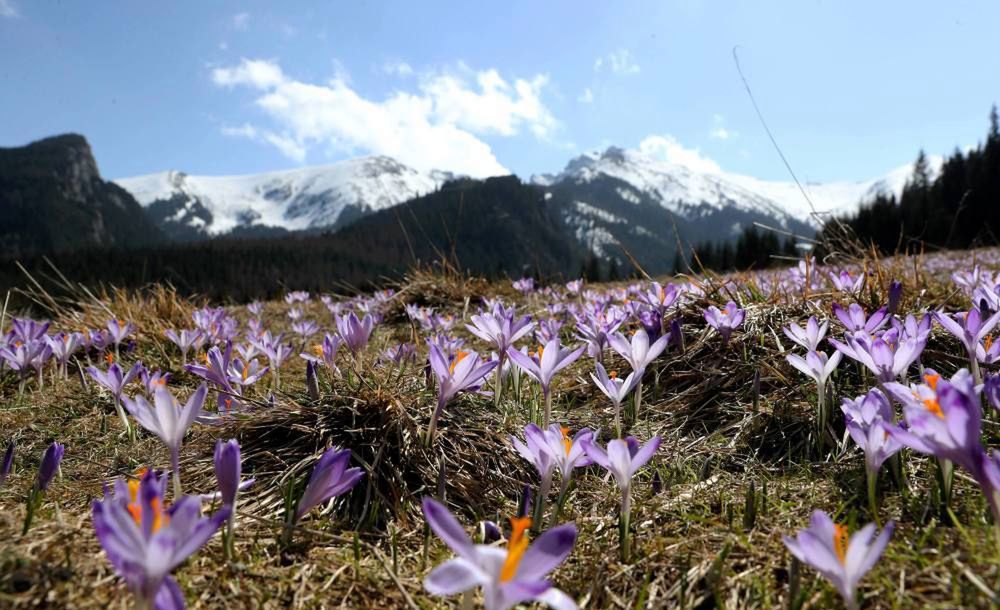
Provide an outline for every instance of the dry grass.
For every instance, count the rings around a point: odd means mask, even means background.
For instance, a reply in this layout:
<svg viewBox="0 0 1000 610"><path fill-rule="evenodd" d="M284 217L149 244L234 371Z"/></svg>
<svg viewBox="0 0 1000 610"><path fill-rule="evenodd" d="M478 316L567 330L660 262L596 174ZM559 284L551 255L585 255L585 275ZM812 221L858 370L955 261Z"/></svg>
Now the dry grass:
<svg viewBox="0 0 1000 610"><path fill-rule="evenodd" d="M524 300L506 285L423 271L399 289L367 359L342 380L323 376L319 401L305 395L302 362L290 362L271 406L259 406L218 426L198 426L186 440L182 469L187 492L209 492L215 484L210 462L215 439L236 437L244 447L245 469L259 480L241 501L235 564L225 563L218 536L176 572L191 608L334 608L457 607L458 599L431 598L422 591L421 578L449 553L437 540L427 537L417 500L427 494L438 496L442 470L446 500L466 523L513 514L523 485L536 483L528 465L513 452L506 437L526 422L530 392L495 409L490 398L465 397L447 409L435 447L425 448L421 438L434 400L419 368L402 371L373 364L377 350L415 335L401 308L407 302L431 305L462 319L481 296L499 294L537 312L542 303ZM786 608L791 584L799 587L806 608L838 607L837 595L809 569L792 570L780 537L805 525L812 509L823 508L854 524L867 522L862 457L850 446L818 461L812 454L814 390L784 360L783 324L828 311L832 295L809 295L822 305L760 293L747 303L746 328L723 350L717 335L704 331L700 302L683 311L686 347L661 359L647 381L642 411L630 431L642 439L658 433L665 441L652 467L641 473L635 492L635 562L619 563L616 522L617 492L597 469L581 470L563 516L580 528L577 548L553 578L585 608ZM75 377L17 399L17 382L5 374L0 377L0 429L19 442L14 475L0 491L0 607L125 608L130 600L93 536L88 507L106 482L145 465L165 466L166 450L146 434L134 446L122 437L108 397ZM900 522L886 556L864 583L865 608L990 608L989 591L1000 590L1000 550L994 548L984 500L970 480L958 479L953 509L961 526L947 526L931 508L932 470L926 459L907 458L910 490L904 495L884 481L882 517ZM112 291L54 307L57 328L97 327L111 316L135 321L140 330L132 358L176 370L176 354L162 339L163 328L186 325L195 306L162 286L138 295ZM334 444L351 448L369 476L350 494L304 520L291 548L280 549L281 486L305 476L319 453ZM610 408L586 378L589 361L569 368L558 382L555 415L560 421L612 431ZM868 262L885 282L871 289L872 302L880 300L889 278L902 276L908 285L903 310L960 302L945 283L905 259ZM68 445L62 469L29 536L20 536L23 502L43 449L54 438ZM954 342L934 331L924 361L948 373L961 365ZM847 361L835 377L835 396L854 396L867 390L866 379ZM719 277L706 283L706 303L726 300L727 289ZM268 303L265 316L273 324L284 324L284 303ZM191 389L197 380L181 372L170 385ZM987 421L988 444L997 445L1000 425ZM308 315L329 320L320 304ZM755 507L755 519L744 518L748 502ZM760 374L760 395L754 395L754 374Z"/></svg>

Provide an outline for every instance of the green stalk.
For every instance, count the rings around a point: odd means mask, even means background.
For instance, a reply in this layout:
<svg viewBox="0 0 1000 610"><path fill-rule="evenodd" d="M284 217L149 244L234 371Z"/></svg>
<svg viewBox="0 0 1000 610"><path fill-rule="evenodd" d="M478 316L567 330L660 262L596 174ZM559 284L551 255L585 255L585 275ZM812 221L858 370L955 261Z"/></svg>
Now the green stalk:
<svg viewBox="0 0 1000 610"><path fill-rule="evenodd" d="M877 491L877 485L878 471L874 471L870 468L866 468L867 487L869 507L876 525L880 528L882 528L879 517Z"/></svg>

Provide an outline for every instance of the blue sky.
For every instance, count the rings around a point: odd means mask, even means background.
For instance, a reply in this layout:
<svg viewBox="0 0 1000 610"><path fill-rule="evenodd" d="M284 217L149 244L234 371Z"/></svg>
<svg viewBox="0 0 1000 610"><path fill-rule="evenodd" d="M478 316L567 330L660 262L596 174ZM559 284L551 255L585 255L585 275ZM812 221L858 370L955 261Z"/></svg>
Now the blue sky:
<svg viewBox="0 0 1000 610"><path fill-rule="evenodd" d="M787 177L757 120L732 61L732 48L738 47L743 68L774 133L803 180L858 180L876 176L912 160L919 147L936 154L975 144L985 133L989 106L1000 97L1000 57L992 44L1000 14L998 2L864 1L797 1L521 2L167 2L0 0L0 146L12 146L70 130L89 138L105 177L118 178L173 168L196 174L249 173L317 164L369 153L391 154L407 163L482 174L510 170L523 176L560 169L572 155L613 144L648 149L673 161L778 180Z"/></svg>

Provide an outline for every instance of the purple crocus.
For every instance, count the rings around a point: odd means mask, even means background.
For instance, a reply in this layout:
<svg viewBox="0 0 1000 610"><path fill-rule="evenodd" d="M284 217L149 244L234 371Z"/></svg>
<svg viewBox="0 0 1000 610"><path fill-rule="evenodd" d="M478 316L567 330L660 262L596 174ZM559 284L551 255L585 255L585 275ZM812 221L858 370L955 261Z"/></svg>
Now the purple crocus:
<svg viewBox="0 0 1000 610"><path fill-rule="evenodd" d="M423 512L430 527L457 556L436 567L424 580L424 588L433 595L447 596L466 592L476 588L483 588L484 610L508 610L519 604L538 601L558 610L575 610L578 606L568 595L553 586L547 577L572 551L577 535L575 524L565 524L545 531L530 545L527 534L531 524L530 517L511 518L512 530L505 549L490 545L475 545L456 519L444 505L430 498L423 498Z"/></svg>
<svg viewBox="0 0 1000 610"><path fill-rule="evenodd" d="M903 336L893 330L887 332L881 337L870 340L864 337L846 336L844 343L832 338L827 339L839 352L859 362L874 373L880 383L890 382L895 380L905 373L921 354L927 338Z"/></svg>
<svg viewBox="0 0 1000 610"><path fill-rule="evenodd" d="M986 397L988 403L995 409L1000 411L1000 375L988 375L985 380L983 388L983 392Z"/></svg>
<svg viewBox="0 0 1000 610"><path fill-rule="evenodd" d="M721 310L715 306L710 306L703 312L707 323L718 331L722 337L724 346L727 344L733 331L741 326L745 317L745 310L739 308L735 302L731 301Z"/></svg>
<svg viewBox="0 0 1000 610"><path fill-rule="evenodd" d="M535 285L534 279L530 277L524 277L511 283L512 287L526 296L530 293L534 291Z"/></svg>
<svg viewBox="0 0 1000 610"><path fill-rule="evenodd" d="M642 446L635 437L630 436L625 439L614 439L608 442L606 450L599 446L593 436L583 440L583 448L591 459L612 474L622 493L619 525L620 529L622 560L628 562L630 554L630 537L631 487L634 474L648 462L659 448L661 441L660 436L655 436Z"/></svg>
<svg viewBox="0 0 1000 610"><path fill-rule="evenodd" d="M429 363L438 383L438 399L428 427L427 442L432 442L436 434L437 422L446 405L460 393L470 391L474 392L479 390L487 374L499 364L494 361L482 361L476 352L458 350L454 358L447 357L437 344L429 341Z"/></svg>
<svg viewBox="0 0 1000 610"><path fill-rule="evenodd" d="M595 365L596 373L590 373L591 378L597 386L613 403L616 432L620 437L621 431L621 423L620 418L621 404L638 383L636 373L632 372L624 379L619 378L615 371L608 373L602 364L598 362Z"/></svg>
<svg viewBox="0 0 1000 610"><path fill-rule="evenodd" d="M22 530L22 535L26 535L30 528L35 513L40 506L45 493L52 480L58 471L65 449L64 445L54 441L44 452L35 481L27 497L25 518ZM12 448L7 449L12 453Z"/></svg>
<svg viewBox="0 0 1000 610"><path fill-rule="evenodd" d="M545 437L545 433L535 423L530 423L524 428L525 440L523 441L514 436L510 437L511 442L517 452L526 460L534 466L539 475L540 483L537 495L536 510L536 519L541 520L544 508L544 504L548 496L550 489L552 477L555 466L555 460L550 446Z"/></svg>
<svg viewBox="0 0 1000 610"><path fill-rule="evenodd" d="M339 335L333 334L325 334L322 344L313 345L313 353L300 352L300 357L317 365L323 365L329 368L332 373L339 376L341 372L336 364L336 357L343 340Z"/></svg>
<svg viewBox="0 0 1000 610"><path fill-rule="evenodd" d="M182 407L170 390L163 386L158 387L154 395L154 402L152 406L143 396L138 395L133 399L125 398L124 402L127 409L143 428L157 436L170 450L174 497L179 498L182 492L179 471L179 455L183 439L188 429L200 417L207 392L207 386L203 382Z"/></svg>
<svg viewBox="0 0 1000 610"><path fill-rule="evenodd" d="M237 498L238 492L252 485L256 480L242 481L242 470L241 453L239 444L234 438L224 442L220 439L216 443L213 462L215 474L220 492L220 499L224 505L229 507L230 511L225 534L225 543L227 557L232 558L233 552L233 535L235 523Z"/></svg>
<svg viewBox="0 0 1000 610"><path fill-rule="evenodd" d="M254 384L266 375L270 368L262 365L256 358L248 361L244 361L239 358L234 358L230 364L228 378L231 383L240 388L244 389Z"/></svg>
<svg viewBox="0 0 1000 610"><path fill-rule="evenodd" d="M541 386L545 402L545 408L543 422L543 427L548 427L551 417L551 383L556 373L573 363L583 352L586 347L582 346L574 350L562 346L558 337L551 339L545 346L539 346L538 352L534 356L521 353L512 347L508 347L507 354L515 365L537 381Z"/></svg>
<svg viewBox="0 0 1000 610"><path fill-rule="evenodd" d="M820 446L822 447L825 430L829 418L826 408L826 385L827 381L842 359L842 354L835 351L832 357L828 357L826 353L815 351L809 351L805 358L792 354L786 355L786 360L794 367L811 378L817 385L817 395L818 415L817 420Z"/></svg>
<svg viewBox="0 0 1000 610"><path fill-rule="evenodd" d="M132 435L132 429L121 403L124 389L140 372L142 365L138 362L124 374L117 362L113 362L105 372L92 366L86 368L87 372L98 384L110 391L113 396L115 408L128 434Z"/></svg>
<svg viewBox="0 0 1000 610"><path fill-rule="evenodd" d="M368 343L374 328L374 321L370 314L366 314L361 320L353 311L336 318L336 324L339 334L343 338L344 343L356 358L364 350Z"/></svg>
<svg viewBox="0 0 1000 610"><path fill-rule="evenodd" d="M92 514L96 535L110 562L136 598L136 606L143 609L172 610L185 608L183 593L170 573L208 541L229 516L231 509L227 505L209 517L201 517L201 503L198 497L186 496L178 499L167 509L164 500L165 479L159 479L154 471L148 470L137 483L116 480L113 491L106 489L104 499L93 501Z"/></svg>
<svg viewBox="0 0 1000 610"><path fill-rule="evenodd" d="M846 428L852 438L863 451L865 455L867 485L869 501L873 516L877 520L877 478L883 462L903 448L901 443L885 431L882 422L893 422L894 416L891 404L880 390L873 389L867 393L852 400L845 398L841 407L845 415Z"/></svg>
<svg viewBox="0 0 1000 610"><path fill-rule="evenodd" d="M180 349L182 356L181 367L187 365L187 354L192 348L196 350L200 348L203 344L205 340L205 334L199 329L192 329L194 330L183 329L178 332L172 329L168 329L164 331L164 335Z"/></svg>
<svg viewBox="0 0 1000 610"><path fill-rule="evenodd" d="M799 532L795 538L783 535L783 542L795 558L815 569L834 586L843 598L848 610L855 610L858 606L855 597L859 582L872 568L884 552L894 529L894 522L888 522L879 535L873 539L877 524L870 523L851 535L845 526L834 523L827 513L816 509L812 515L809 527Z"/></svg>
<svg viewBox="0 0 1000 610"><path fill-rule="evenodd" d="M0 462L0 487L6 481L10 474L12 469L15 445L15 441L11 440L8 444L7 448L4 454L2 462Z"/></svg>
<svg viewBox="0 0 1000 610"><path fill-rule="evenodd" d="M352 452L348 449L339 450L335 448L330 448L324 452L315 465L305 489L297 504L292 523L296 523L315 507L334 497L341 495L352 489L365 474L359 467L347 468Z"/></svg>
<svg viewBox="0 0 1000 610"><path fill-rule="evenodd" d="M981 343L990 333L1000 320L1000 310L984 319L983 314L976 308L972 308L967 312L951 315L940 312L935 313L935 319L950 333L960 340L965 348L970 364L972 374L977 383L981 381L978 363L977 352Z"/></svg>
<svg viewBox="0 0 1000 610"><path fill-rule="evenodd" d="M81 337L80 333L60 333L52 337L46 335L45 339L55 360L58 365L58 368L64 379L68 377L68 366L70 358L79 350L82 345Z"/></svg>
<svg viewBox="0 0 1000 610"><path fill-rule="evenodd" d="M532 331L534 326L529 315L517 317L513 306L506 309L498 302L492 311L472 316L471 321L466 327L471 333L490 344L498 351L498 365L502 370L508 347ZM503 390L502 376L497 376L497 385L494 396L495 403L499 403L500 397Z"/></svg>
<svg viewBox="0 0 1000 610"><path fill-rule="evenodd" d="M889 320L886 307L881 308L868 317L862 307L856 303L851 303L846 309L838 303L834 303L832 309L834 314L843 325L849 334L858 334L870 337L885 325Z"/></svg>
<svg viewBox="0 0 1000 610"><path fill-rule="evenodd" d="M794 322L787 327L783 327L783 332L790 340L806 349L808 351L815 351L825 336L829 326L829 321L824 321L821 325L814 316L810 316L804 329Z"/></svg>
<svg viewBox="0 0 1000 610"><path fill-rule="evenodd" d="M642 328L633 333L630 343L620 332L608 336L608 341L612 348L628 362L635 375L634 416L638 416L642 395L642 380L646 367L662 354L668 345L671 338L670 334L665 334L650 344L648 333Z"/></svg>
<svg viewBox="0 0 1000 610"><path fill-rule="evenodd" d="M116 359L119 355L119 346L125 339L135 331L135 327L132 323L119 319L115 319L107 321L106 326L108 334L115 347L115 351Z"/></svg>

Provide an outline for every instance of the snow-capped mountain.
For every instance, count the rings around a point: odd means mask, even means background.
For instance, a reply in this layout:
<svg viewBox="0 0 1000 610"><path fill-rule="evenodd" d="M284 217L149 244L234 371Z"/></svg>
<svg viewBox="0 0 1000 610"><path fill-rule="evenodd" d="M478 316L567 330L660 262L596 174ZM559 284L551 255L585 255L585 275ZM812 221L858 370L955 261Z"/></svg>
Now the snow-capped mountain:
<svg viewBox="0 0 1000 610"><path fill-rule="evenodd" d="M269 173L232 176L192 176L177 170L117 180L116 183L131 193L172 239L194 239L237 232L295 231L339 228L366 214L393 206L436 189L453 175L443 171L420 172L385 156L371 156L342 161L335 164Z"/></svg>

